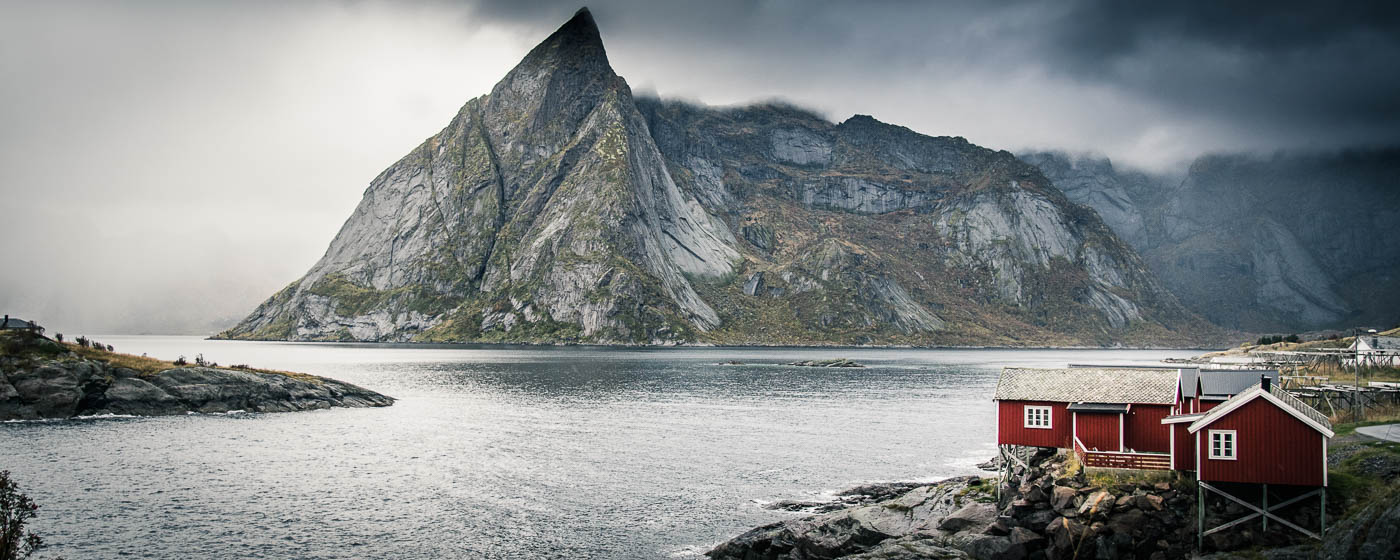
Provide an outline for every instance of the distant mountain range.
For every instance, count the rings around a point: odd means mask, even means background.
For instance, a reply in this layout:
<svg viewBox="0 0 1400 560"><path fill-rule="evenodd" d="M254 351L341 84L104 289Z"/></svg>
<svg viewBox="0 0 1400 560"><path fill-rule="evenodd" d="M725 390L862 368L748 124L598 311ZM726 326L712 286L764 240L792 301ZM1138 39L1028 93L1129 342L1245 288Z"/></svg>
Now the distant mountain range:
<svg viewBox="0 0 1400 560"><path fill-rule="evenodd" d="M640 344L1183 345L1219 343L1225 333L1193 311L1214 312L1189 290L1174 292L1163 286L1186 286L1151 260L1146 265L1131 245L1153 236L1157 198L1133 198L1130 176L1054 154L1015 155L976 146L959 137L929 137L860 114L836 125L799 108L776 104L721 109L635 96L612 70L592 15L584 9L534 49L485 96L468 101L445 128L375 178L322 259L304 276L267 300L222 338L290 340L567 342Z"/></svg>
<svg viewBox="0 0 1400 560"><path fill-rule="evenodd" d="M1184 177L1118 171L1107 159L1052 153L1021 154L1022 159L1039 167L1071 200L1094 208L1109 226L1140 253L1154 274L1189 308L1223 327L1256 332L1292 332L1363 325L1389 327L1400 321L1400 237L1393 232L1400 219L1400 150L1375 150L1327 154L1281 154L1265 157L1238 155L1206 155L1195 160Z"/></svg>

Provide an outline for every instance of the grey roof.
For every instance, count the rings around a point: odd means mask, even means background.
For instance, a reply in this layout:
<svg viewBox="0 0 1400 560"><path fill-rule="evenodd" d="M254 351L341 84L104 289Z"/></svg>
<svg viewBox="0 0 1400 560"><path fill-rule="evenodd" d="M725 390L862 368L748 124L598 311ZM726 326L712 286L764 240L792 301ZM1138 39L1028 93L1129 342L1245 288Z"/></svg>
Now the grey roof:
<svg viewBox="0 0 1400 560"><path fill-rule="evenodd" d="M1327 416L1292 395L1287 391L1281 388L1276 384L1270 387L1270 393L1306 416L1322 425L1330 430L1332 426Z"/></svg>
<svg viewBox="0 0 1400 560"><path fill-rule="evenodd" d="M32 322L27 321L12 317L6 319L0 318L0 322L3 322L3 328L31 328L35 326Z"/></svg>
<svg viewBox="0 0 1400 560"><path fill-rule="evenodd" d="M1082 412L1124 413L1128 411L1129 405L1125 403L1118 404L1108 403L1084 403L1072 403L1068 405L1067 409L1071 411Z"/></svg>
<svg viewBox="0 0 1400 560"><path fill-rule="evenodd" d="M1268 375L1273 385L1278 385L1279 373L1275 370L1203 370L1199 372L1202 394L1204 396L1215 396L1236 395L1260 384L1261 375Z"/></svg>
<svg viewBox="0 0 1400 560"><path fill-rule="evenodd" d="M1365 336L1366 342L1371 348L1379 350L1400 350L1400 337L1372 336Z"/></svg>
<svg viewBox="0 0 1400 560"><path fill-rule="evenodd" d="M1289 393L1275 384L1270 387L1269 394L1309 419L1331 431L1332 425L1326 416ZM1193 429L1197 429L1197 426L1205 426L1233 410L1233 405L1238 401L1253 398L1258 391L1248 390L1232 397L1209 411L1198 420L1192 424Z"/></svg>
<svg viewBox="0 0 1400 560"><path fill-rule="evenodd" d="M1184 368L1180 370L1181 377L1180 386L1183 397L1195 397L1199 372L1199 368Z"/></svg>
<svg viewBox="0 0 1400 560"><path fill-rule="evenodd" d="M1103 368L1064 368L1058 369L1004 368L994 398L998 400L1033 400L1059 402L1170 404L1175 402L1178 371L1159 369Z"/></svg>

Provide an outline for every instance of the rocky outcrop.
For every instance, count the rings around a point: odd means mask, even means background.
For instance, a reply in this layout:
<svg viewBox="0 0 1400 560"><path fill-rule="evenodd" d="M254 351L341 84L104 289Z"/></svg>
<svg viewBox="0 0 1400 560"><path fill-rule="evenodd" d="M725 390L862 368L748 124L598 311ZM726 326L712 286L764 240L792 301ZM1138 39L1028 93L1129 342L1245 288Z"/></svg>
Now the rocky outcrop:
<svg viewBox="0 0 1400 560"><path fill-rule="evenodd" d="M1017 467L1014 485L1003 489L999 506L995 480L961 476L931 485L915 487L900 496L873 503L862 503L808 517L781 522L751 530L709 551L708 556L715 559L839 559L970 558L980 560L1016 560L1028 558L1189 558L1194 551L1193 497L1166 483L1129 483L1097 488L1080 473L1069 476L1064 470L1063 457L1047 450L1028 458L1030 468Z"/></svg>
<svg viewBox="0 0 1400 560"><path fill-rule="evenodd" d="M592 16L584 9L533 50L486 95L466 102L448 126L376 177L322 259L303 277L270 298L222 338L305 340L782 344L1198 344L1213 337L1147 275L1130 248L1118 241L1093 212L1074 205L1031 165L959 138L926 136L861 114L836 124L801 109L772 104L726 110L636 97L611 67Z"/></svg>
<svg viewBox="0 0 1400 560"><path fill-rule="evenodd" d="M152 373L145 373L95 360L81 358L70 352L55 352L51 358L8 352L0 355L0 421L116 414L120 415L151 416L239 411L258 412L285 412L340 407L375 407L392 405L394 399L347 383L308 375L207 367L179 367Z"/></svg>
<svg viewBox="0 0 1400 560"><path fill-rule="evenodd" d="M789 363L789 365L804 367L819 367L842 368L860 368L865 367L864 365L846 358L835 358L837 359L814 360L803 360Z"/></svg>
<svg viewBox="0 0 1400 560"><path fill-rule="evenodd" d="M1395 499L1396 495L1393 491L1390 499L1376 499L1362 510L1328 531L1316 557L1326 560L1363 560L1400 557L1400 502Z"/></svg>
<svg viewBox="0 0 1400 560"><path fill-rule="evenodd" d="M1389 324L1400 308L1400 241L1384 233L1400 216L1400 192L1390 187L1400 167L1400 154L1393 150L1325 155L1278 154L1273 156L1209 155L1196 159L1184 176L1156 175L1117 169L1106 159L1053 153L1023 153L1020 158L1039 167L1071 200L1094 208L1106 223L1141 254L1149 267L1184 304L1222 326L1255 331L1303 331L1366 324Z"/></svg>

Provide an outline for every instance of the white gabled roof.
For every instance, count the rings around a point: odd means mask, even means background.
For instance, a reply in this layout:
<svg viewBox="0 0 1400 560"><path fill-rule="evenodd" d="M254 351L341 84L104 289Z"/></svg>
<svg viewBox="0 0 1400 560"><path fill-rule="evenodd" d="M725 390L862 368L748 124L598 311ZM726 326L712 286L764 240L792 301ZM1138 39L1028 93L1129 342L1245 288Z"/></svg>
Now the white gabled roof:
<svg viewBox="0 0 1400 560"><path fill-rule="evenodd" d="M1193 422L1201 418L1206 413L1190 413L1192 414L1172 415L1167 416L1161 420L1161 424L1172 424L1189 422Z"/></svg>
<svg viewBox="0 0 1400 560"><path fill-rule="evenodd" d="M1266 392L1262 387L1256 387L1232 397L1209 411L1189 426L1187 431L1194 433L1255 399L1262 398L1271 402L1276 406L1322 433L1329 438L1335 434L1327 417L1310 406L1285 391L1275 386Z"/></svg>
<svg viewBox="0 0 1400 560"><path fill-rule="evenodd" d="M1082 368L1037 369L1033 368L1004 368L995 393L995 400L1019 400L1076 403L1113 403L1174 404L1179 373L1174 369Z"/></svg>

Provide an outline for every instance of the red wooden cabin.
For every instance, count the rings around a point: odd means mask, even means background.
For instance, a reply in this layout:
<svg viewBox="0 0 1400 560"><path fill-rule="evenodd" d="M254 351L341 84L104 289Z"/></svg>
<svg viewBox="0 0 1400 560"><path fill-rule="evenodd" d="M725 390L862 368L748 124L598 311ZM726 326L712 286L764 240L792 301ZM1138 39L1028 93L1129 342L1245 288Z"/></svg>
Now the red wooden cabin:
<svg viewBox="0 0 1400 560"><path fill-rule="evenodd" d="M1124 468L1167 469L1172 465L1170 431L1162 423L1178 402L1179 375L1176 369L1087 368L1044 369L1005 368L999 381L995 398L998 404L998 445L1070 448L1080 455L1086 466Z"/></svg>
<svg viewBox="0 0 1400 560"><path fill-rule="evenodd" d="M1328 418L1270 382L1266 381L1222 403L1189 424L1188 430L1193 435L1197 480L1326 487L1327 483L1327 440L1334 435Z"/></svg>
<svg viewBox="0 0 1400 560"><path fill-rule="evenodd" d="M1169 426L1172 452L1172 470L1195 470L1195 450L1192 444L1194 438L1189 431L1189 425L1198 419L1206 412L1238 394L1259 386L1261 378L1268 377L1271 383L1277 384L1279 373L1275 370L1206 370L1191 368L1179 369L1178 404L1172 409L1172 414L1161 421Z"/></svg>

